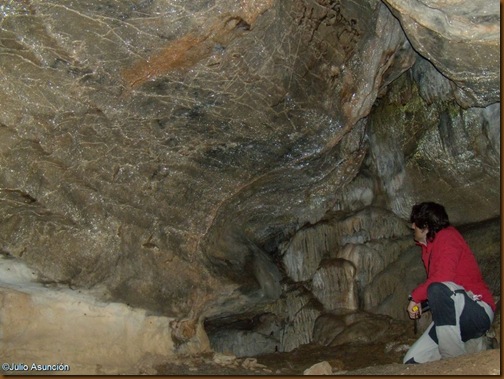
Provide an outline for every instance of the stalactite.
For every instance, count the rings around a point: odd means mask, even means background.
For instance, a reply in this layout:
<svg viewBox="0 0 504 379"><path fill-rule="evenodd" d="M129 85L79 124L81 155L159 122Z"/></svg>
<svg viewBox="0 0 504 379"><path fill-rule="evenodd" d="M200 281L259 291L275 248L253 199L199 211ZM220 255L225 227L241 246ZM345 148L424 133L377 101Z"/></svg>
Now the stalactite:
<svg viewBox="0 0 504 379"><path fill-rule="evenodd" d="M285 329L283 329L280 340L283 351L291 351L300 346L301 345L310 343L313 339L313 328L316 320L321 313L315 309L305 308L298 312L295 317Z"/></svg>
<svg viewBox="0 0 504 379"><path fill-rule="evenodd" d="M323 257L331 253L331 250L337 246L337 241L334 229L330 224L323 223L311 228L304 229L297 233L288 246L283 254L283 262L289 277L296 281L305 281L311 278Z"/></svg>
<svg viewBox="0 0 504 379"><path fill-rule="evenodd" d="M314 276L312 283L313 288L312 291L316 298L324 305L325 309L330 310L339 308L352 309L357 309L358 305L357 289L355 279L357 270L352 262L342 259L332 259L324 262Z"/></svg>

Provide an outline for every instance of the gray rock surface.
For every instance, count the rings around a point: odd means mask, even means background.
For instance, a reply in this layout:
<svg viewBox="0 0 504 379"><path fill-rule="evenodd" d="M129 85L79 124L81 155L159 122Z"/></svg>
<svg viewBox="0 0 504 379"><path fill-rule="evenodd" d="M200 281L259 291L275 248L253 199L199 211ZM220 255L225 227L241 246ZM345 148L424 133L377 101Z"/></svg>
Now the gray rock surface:
<svg viewBox="0 0 504 379"><path fill-rule="evenodd" d="M398 17L405 32L414 49L431 62L445 76L452 81L452 85L455 89L454 94L459 104L465 107L477 106L483 107L496 102L500 102L500 19L499 12L500 6L498 2L481 0L472 1L460 0L455 1L437 0L385 0L394 14Z"/></svg>
<svg viewBox="0 0 504 379"><path fill-rule="evenodd" d="M407 288L398 289L400 267L412 264L406 221L411 205L424 199L442 202L456 225L495 220L500 214L500 20L498 4L486 1L380 1L322 0L110 1L33 0L0 2L0 201L0 249L3 255L25 261L43 284L93 290L100 301L121 303L176 320L174 337L179 347L196 342L195 330L218 325L226 331L225 319L244 319L271 312L281 320L278 350L289 351L312 340L315 320L336 305L402 317L396 308ZM407 283L421 280L422 268L417 261ZM484 258L489 266L500 254L490 247ZM500 280L488 269L494 291L500 295ZM495 246L495 236L478 246Z"/></svg>

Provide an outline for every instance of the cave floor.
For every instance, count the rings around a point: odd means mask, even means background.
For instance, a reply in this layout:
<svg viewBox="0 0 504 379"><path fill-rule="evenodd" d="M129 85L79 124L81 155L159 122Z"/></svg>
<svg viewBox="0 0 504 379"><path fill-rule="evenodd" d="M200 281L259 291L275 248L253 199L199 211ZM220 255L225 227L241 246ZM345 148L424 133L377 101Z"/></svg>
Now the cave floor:
<svg viewBox="0 0 504 379"><path fill-rule="evenodd" d="M157 375L229 375L233 376L256 375L280 375L284 376L301 375L308 368L319 362L326 361L330 364L334 375L500 375L500 349L488 350L477 354L418 365L402 365L402 359L407 349L416 339L421 334L415 335L411 323L405 322L395 324L392 332L371 343L354 343L330 347L311 344L302 346L290 352L280 352L249 358L232 358L225 362L217 362L214 354L210 353L186 358L177 362L164 363L155 367Z"/></svg>
<svg viewBox="0 0 504 379"><path fill-rule="evenodd" d="M265 366L252 369L243 367L239 365L222 365L212 362L212 353L207 356L193 357L192 361L181 364L164 364L156 367L157 375L184 376L210 376L215 375L224 376L237 376L260 375L271 376L275 375L284 376L294 376L303 375L304 370L314 364L325 360L330 363L333 375L348 375L352 376L371 375L412 375L416 376L435 375L500 375L501 349L489 350L476 354L418 365L405 365L401 363L402 353L384 353L383 345L374 344L365 346L341 346L337 348L304 347L293 352L261 357L258 358L258 363Z"/></svg>
<svg viewBox="0 0 504 379"><path fill-rule="evenodd" d="M392 352L386 354L383 343L376 344L354 345L331 347L324 347L313 345L306 345L287 353L276 353L256 357L258 365L247 368L242 365L243 359L237 359L235 364L217 364L212 359L213 353L190 358L182 362L164 364L156 367L157 375L232 375L236 376L249 375L302 375L306 369L322 361L327 361L333 369L333 373L349 371L379 365L395 363L399 364L404 353Z"/></svg>

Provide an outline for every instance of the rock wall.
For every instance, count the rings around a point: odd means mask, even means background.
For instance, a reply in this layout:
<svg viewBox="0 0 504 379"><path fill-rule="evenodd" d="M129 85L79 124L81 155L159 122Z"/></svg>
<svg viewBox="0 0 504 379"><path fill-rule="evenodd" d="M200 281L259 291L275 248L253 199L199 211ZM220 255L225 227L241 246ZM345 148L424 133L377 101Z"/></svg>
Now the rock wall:
<svg viewBox="0 0 504 379"><path fill-rule="evenodd" d="M481 108L474 107L463 110L457 103L448 81L428 62L419 58L412 68L393 83L384 97L379 99L369 117L370 152L373 158L372 170L379 179L382 189L387 195L387 205L398 215L407 219L412 205L423 199L430 199L444 205L453 223L458 224L477 222L496 217L500 214L499 202L500 190L500 102Z"/></svg>
<svg viewBox="0 0 504 379"><path fill-rule="evenodd" d="M499 8L495 2L459 1L448 6L442 1L259 0L178 1L7 1L0 5L0 69L4 79L0 84L0 250L4 256L26 262L40 283L94 291L98 301L147 310L173 321L171 342L204 351L203 325L213 346L246 354L271 349L288 351L312 340L317 318L338 308L382 313L401 318L396 308L407 287L399 288L393 276L410 267L408 281L420 280L422 269L410 253L406 219L413 203L431 199L445 204L454 224L465 224L494 219L500 215L500 133ZM243 343L232 347L232 336L241 336ZM496 261L493 248L485 261ZM492 275L494 289L501 286Z"/></svg>
<svg viewBox="0 0 504 379"><path fill-rule="evenodd" d="M155 363L181 353L200 353L209 349L208 339L200 340L198 345L180 347L174 337L173 324L176 320L151 314L142 309L136 309L121 303L104 303L96 300L96 293L39 283L35 274L24 263L3 257L0 260L0 333L1 337L0 352L4 363L17 366L16 371L1 369L4 374L69 374L74 375L105 374L127 374L138 373ZM42 370L32 367L42 365Z"/></svg>
<svg viewBox="0 0 504 379"><path fill-rule="evenodd" d="M398 18L409 40L416 51L431 62L446 78L450 79L451 87L455 89L453 93L458 103L465 108L470 107L485 107L490 104L500 102L500 44L499 3L480 0L470 2L461 0L448 3L443 0L429 0L420 2L412 0L385 0L386 3Z"/></svg>

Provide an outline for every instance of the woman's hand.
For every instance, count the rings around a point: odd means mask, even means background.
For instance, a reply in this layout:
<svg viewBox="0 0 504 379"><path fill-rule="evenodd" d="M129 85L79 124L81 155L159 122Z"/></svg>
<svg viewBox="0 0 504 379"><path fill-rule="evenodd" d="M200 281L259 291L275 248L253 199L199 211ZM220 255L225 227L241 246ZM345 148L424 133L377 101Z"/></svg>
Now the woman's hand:
<svg viewBox="0 0 504 379"><path fill-rule="evenodd" d="M407 311L409 315L410 319L416 319L420 318L421 314L421 304L419 303L417 303L411 300L407 308Z"/></svg>

